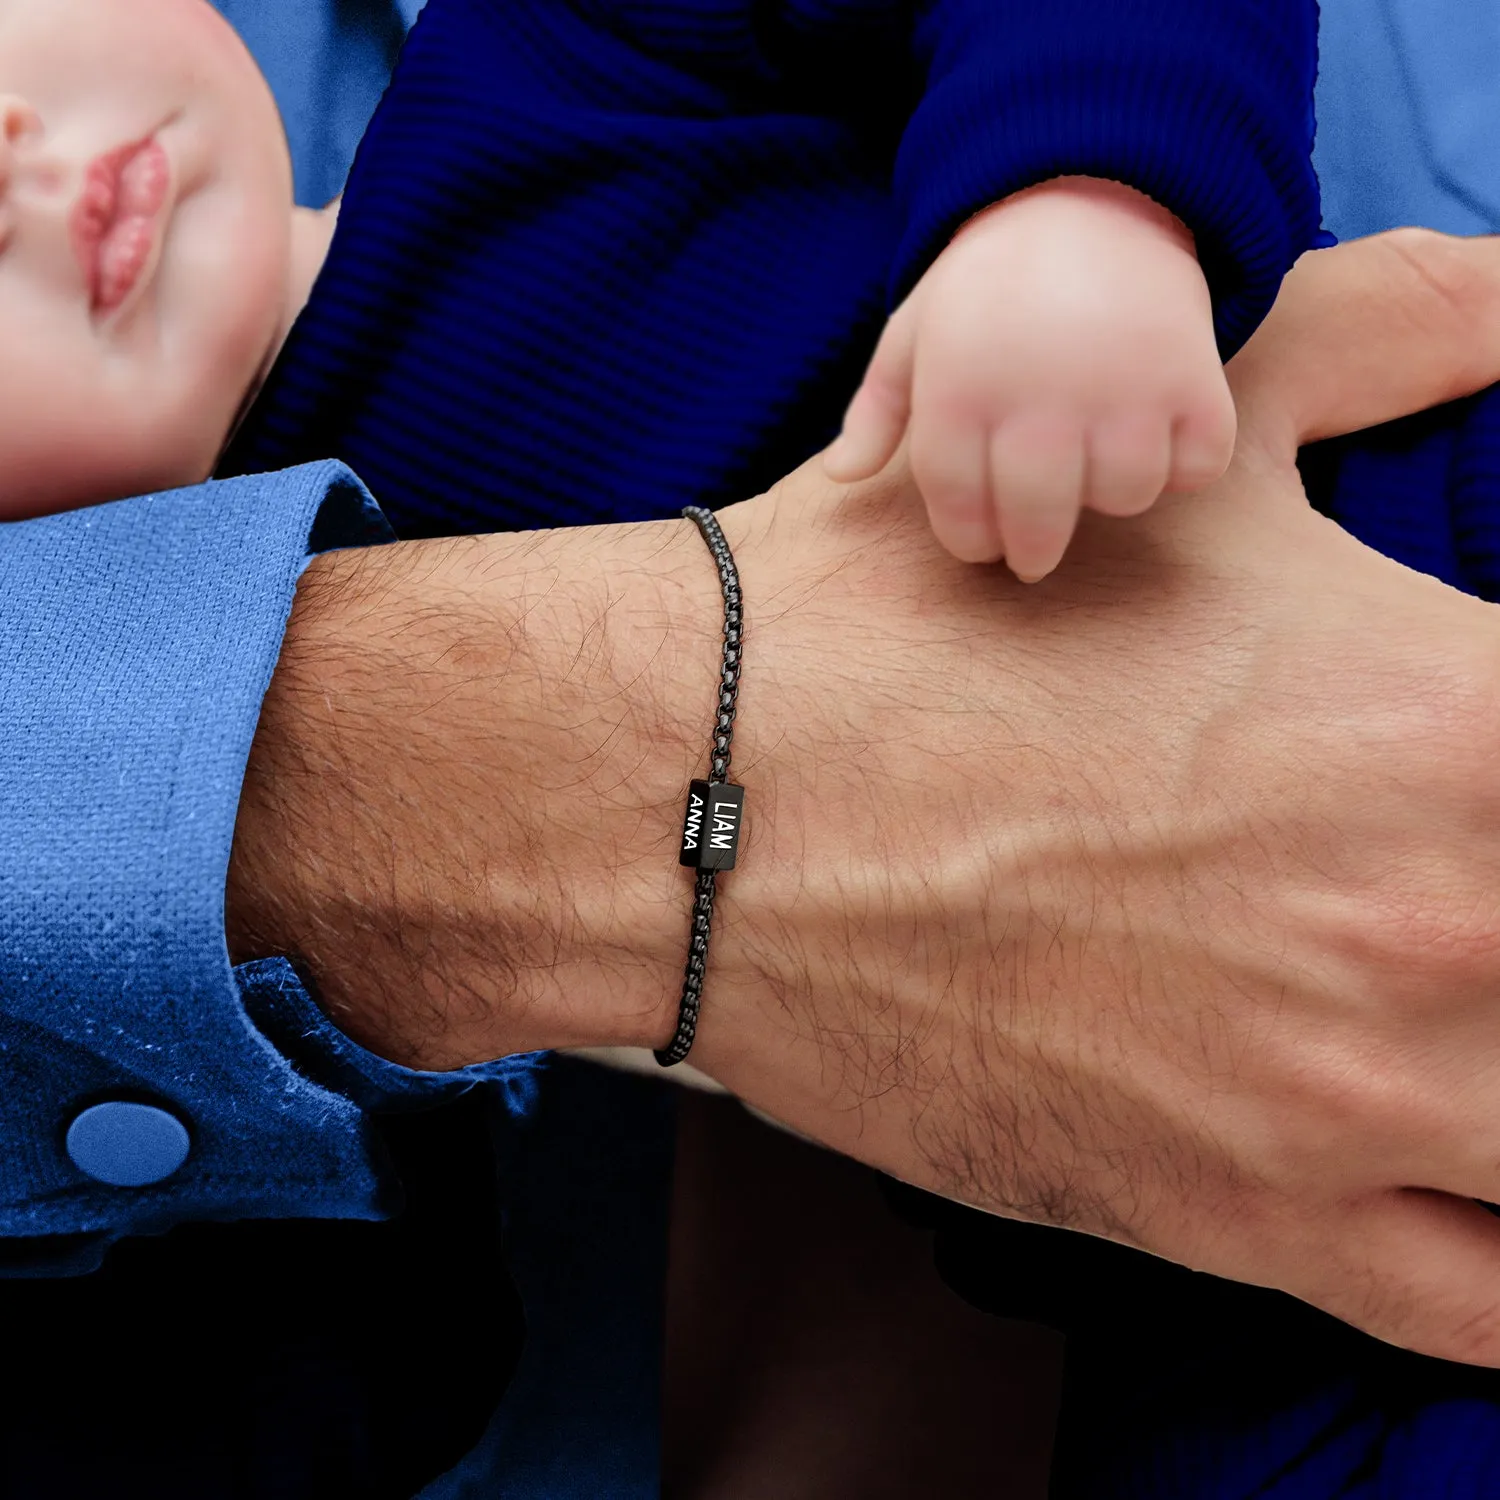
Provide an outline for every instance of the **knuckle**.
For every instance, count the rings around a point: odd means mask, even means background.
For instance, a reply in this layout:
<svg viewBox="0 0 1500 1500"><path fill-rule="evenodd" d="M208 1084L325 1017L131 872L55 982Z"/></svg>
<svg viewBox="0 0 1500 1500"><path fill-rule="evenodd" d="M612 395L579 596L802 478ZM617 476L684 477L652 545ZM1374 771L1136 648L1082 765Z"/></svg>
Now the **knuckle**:
<svg viewBox="0 0 1500 1500"><path fill-rule="evenodd" d="M1000 497L1000 509L1007 526L1006 536L1013 541L1050 541L1055 535L1070 531L1080 509L1076 497L1063 494L1041 493L1021 489Z"/></svg>
<svg viewBox="0 0 1500 1500"><path fill-rule="evenodd" d="M1150 509L1163 490L1166 477L1162 464L1149 466L1139 461L1103 459L1091 465L1088 502L1091 508L1103 514L1118 517L1132 517Z"/></svg>
<svg viewBox="0 0 1500 1500"><path fill-rule="evenodd" d="M857 394L858 401L868 410L873 408L878 415L886 416L897 410L904 409L909 399L909 386L900 367L890 360L883 359L878 351Z"/></svg>
<svg viewBox="0 0 1500 1500"><path fill-rule="evenodd" d="M1179 434L1179 446L1203 461L1226 465L1231 457L1236 435L1236 425L1233 409L1226 413L1200 408L1187 414L1181 426Z"/></svg>
<svg viewBox="0 0 1500 1500"><path fill-rule="evenodd" d="M1167 486L1176 491L1203 489L1220 479L1227 470L1230 454L1196 447L1174 456Z"/></svg>
<svg viewBox="0 0 1500 1500"><path fill-rule="evenodd" d="M1097 456L1124 467L1145 467L1161 461L1172 433L1172 423L1166 410L1133 407L1113 412L1094 426L1089 434L1090 450Z"/></svg>
<svg viewBox="0 0 1500 1500"><path fill-rule="evenodd" d="M1432 617L1405 612L1387 617L1386 645L1355 696L1366 725L1360 740L1343 742L1369 764L1400 773L1430 798L1460 795L1470 798L1477 812L1479 796L1492 778L1495 754L1500 745L1500 696L1494 689L1500 674L1500 652L1480 631L1472 614L1466 619L1449 616L1435 629ZM1467 613L1470 602L1449 594L1442 601Z"/></svg>
<svg viewBox="0 0 1500 1500"><path fill-rule="evenodd" d="M953 441L955 437L971 438L1008 417L1014 409L1010 394L1002 385L955 377L950 370L944 376L920 374L913 380L912 393L913 408L920 409L930 426L933 441Z"/></svg>
<svg viewBox="0 0 1500 1500"><path fill-rule="evenodd" d="M1494 296L1489 277L1481 275L1473 260L1464 254L1460 239L1430 229L1414 227L1402 227L1388 232L1380 238L1388 251L1398 257L1406 271L1421 281L1454 311L1465 312L1481 299L1488 300Z"/></svg>
<svg viewBox="0 0 1500 1500"><path fill-rule="evenodd" d="M1485 358L1485 341L1475 336L1479 327L1500 323L1500 289L1492 270L1476 258L1473 247L1467 240L1427 229L1405 227L1379 236L1388 254L1396 258L1405 276L1418 282L1430 295L1423 302L1421 318L1429 329L1436 323L1459 336L1460 347L1471 348L1477 361ZM1471 383L1468 371L1455 372L1454 390L1461 390Z"/></svg>
<svg viewBox="0 0 1500 1500"><path fill-rule="evenodd" d="M1059 453L1070 453L1080 448L1084 434L1081 419L1060 400L1047 403L1035 402L1018 405L997 435L997 444L1024 454L1049 456Z"/></svg>
<svg viewBox="0 0 1500 1500"><path fill-rule="evenodd" d="M1473 990L1477 976L1500 972L1500 897L1478 886L1470 872L1454 863L1415 862L1388 906L1382 945L1387 951L1393 977L1404 978L1416 993L1425 995L1446 1008L1454 1003L1454 989Z"/></svg>
<svg viewBox="0 0 1500 1500"><path fill-rule="evenodd" d="M1163 487L1156 482L1150 485L1124 486L1111 490L1100 488L1091 494L1089 508L1101 514L1120 519L1134 518L1150 510L1160 496Z"/></svg>
<svg viewBox="0 0 1500 1500"><path fill-rule="evenodd" d="M914 429L911 440L910 461L912 475L925 497L951 503L976 504L984 498L984 481L981 466L967 459L950 444L920 442Z"/></svg>
<svg viewBox="0 0 1500 1500"><path fill-rule="evenodd" d="M1296 1050L1280 1057L1284 1084L1275 1097L1279 1108L1262 1122L1264 1134L1258 1145L1262 1166L1273 1180L1304 1182L1345 1176L1350 1165L1332 1143L1353 1138L1371 1142L1399 1140L1424 1123L1421 1094L1410 1086L1409 1069L1375 1044L1345 1045L1327 1038L1314 1045L1302 1036L1290 1045Z"/></svg>

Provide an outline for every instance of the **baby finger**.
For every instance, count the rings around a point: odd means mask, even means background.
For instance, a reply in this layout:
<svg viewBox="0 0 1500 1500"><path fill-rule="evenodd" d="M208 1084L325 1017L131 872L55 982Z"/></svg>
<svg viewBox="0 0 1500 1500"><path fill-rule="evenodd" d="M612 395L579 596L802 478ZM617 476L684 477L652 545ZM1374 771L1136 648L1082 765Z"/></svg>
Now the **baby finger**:
<svg viewBox="0 0 1500 1500"><path fill-rule="evenodd" d="M1008 567L1024 582L1035 582L1050 573L1060 561L1075 529L1081 502L1085 467L1082 434L1076 420L1062 417L1020 415L1006 421L990 439L990 476L999 516L1000 534Z"/></svg>
<svg viewBox="0 0 1500 1500"><path fill-rule="evenodd" d="M1223 400L1207 411L1178 419L1173 434L1173 455L1166 488L1179 492L1207 487L1223 476L1233 456L1237 425L1235 411L1226 389Z"/></svg>
<svg viewBox="0 0 1500 1500"><path fill-rule="evenodd" d="M1089 435L1085 505L1098 513L1114 517L1132 517L1146 511L1165 489L1171 457L1171 432L1169 424L1159 416L1134 415L1102 421Z"/></svg>
<svg viewBox="0 0 1500 1500"><path fill-rule="evenodd" d="M939 542L959 560L978 563L993 562L1001 556L1002 544L988 483L986 429L974 424L940 420L919 414L912 421L910 444L910 469L926 504L930 523Z"/></svg>

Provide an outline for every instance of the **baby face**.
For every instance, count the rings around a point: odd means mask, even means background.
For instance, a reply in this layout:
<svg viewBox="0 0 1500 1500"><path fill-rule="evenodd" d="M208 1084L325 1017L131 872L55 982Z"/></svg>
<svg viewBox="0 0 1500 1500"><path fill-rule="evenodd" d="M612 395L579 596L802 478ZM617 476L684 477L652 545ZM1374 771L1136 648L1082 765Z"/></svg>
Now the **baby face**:
<svg viewBox="0 0 1500 1500"><path fill-rule="evenodd" d="M280 345L287 315L293 185L285 137L270 90L236 34L205 0L0 0L0 519L12 519L199 481L209 475L243 400Z"/></svg>

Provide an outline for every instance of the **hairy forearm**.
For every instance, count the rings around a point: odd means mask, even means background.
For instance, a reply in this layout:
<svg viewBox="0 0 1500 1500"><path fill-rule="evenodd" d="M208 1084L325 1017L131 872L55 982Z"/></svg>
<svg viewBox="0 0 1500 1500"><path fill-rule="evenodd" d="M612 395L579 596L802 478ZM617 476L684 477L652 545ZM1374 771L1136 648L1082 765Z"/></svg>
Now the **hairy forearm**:
<svg viewBox="0 0 1500 1500"><path fill-rule="evenodd" d="M439 1068L535 1047L611 1043L662 1044L670 1034L685 950L688 897L675 857L684 787L701 769L713 703L721 609L712 562L688 522L413 543L323 555L306 572L248 765L229 878L227 918L232 957L291 956L337 1023L376 1052L417 1067Z"/></svg>

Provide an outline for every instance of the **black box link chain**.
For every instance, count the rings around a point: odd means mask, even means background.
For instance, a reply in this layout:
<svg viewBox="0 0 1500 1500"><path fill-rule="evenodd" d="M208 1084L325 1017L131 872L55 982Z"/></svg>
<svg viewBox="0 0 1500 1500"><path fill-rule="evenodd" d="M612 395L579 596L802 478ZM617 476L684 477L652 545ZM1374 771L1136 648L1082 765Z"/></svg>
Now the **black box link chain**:
<svg viewBox="0 0 1500 1500"><path fill-rule="evenodd" d="M653 1054L664 1068L684 1061L693 1044L705 977L718 871L734 868L743 820L744 788L728 782L728 778L742 653L743 613L739 576L727 541L712 511L692 505L680 513L696 524L718 567L725 608L724 640L717 712L712 740L709 779L690 783L679 864L696 870L690 942L676 1030L668 1045Z"/></svg>

